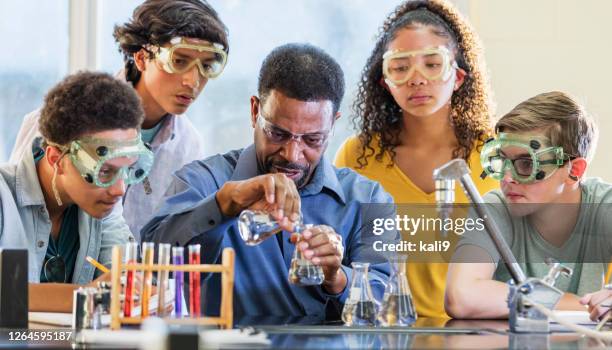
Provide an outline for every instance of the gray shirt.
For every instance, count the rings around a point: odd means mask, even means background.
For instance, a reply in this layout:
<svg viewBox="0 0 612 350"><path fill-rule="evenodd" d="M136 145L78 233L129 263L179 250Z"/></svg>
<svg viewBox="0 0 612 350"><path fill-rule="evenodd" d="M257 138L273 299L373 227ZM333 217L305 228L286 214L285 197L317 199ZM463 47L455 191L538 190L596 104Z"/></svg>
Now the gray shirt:
<svg viewBox="0 0 612 350"><path fill-rule="evenodd" d="M566 242L560 247L554 245L544 239L531 223L528 216L514 217L510 214L505 198L500 190L495 190L488 193L483 198L492 217L497 224L521 267L528 277L544 277L550 268L543 262L550 257L573 269L572 278L559 277L555 286L564 291L581 295L601 289L606 271L612 255L612 186L594 177L583 181L581 185L582 193L580 211L575 227ZM474 245L484 249L490 256L493 262L497 264L494 279L506 283L511 277L504 263L499 265L500 255L486 231L473 230L464 234L457 246Z"/></svg>

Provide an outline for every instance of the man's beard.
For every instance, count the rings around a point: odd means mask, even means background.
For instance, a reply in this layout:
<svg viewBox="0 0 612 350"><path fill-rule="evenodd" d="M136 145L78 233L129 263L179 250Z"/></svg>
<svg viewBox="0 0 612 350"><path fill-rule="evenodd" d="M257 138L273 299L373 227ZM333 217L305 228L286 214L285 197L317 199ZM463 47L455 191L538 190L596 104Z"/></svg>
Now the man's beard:
<svg viewBox="0 0 612 350"><path fill-rule="evenodd" d="M281 173L277 167L283 168L289 170L293 170L301 172L301 176L294 181L297 188L301 188L306 183L308 175L310 172L310 165L301 165L296 163L292 163L284 160L277 160L270 158L266 162L266 172L271 173L275 171Z"/></svg>

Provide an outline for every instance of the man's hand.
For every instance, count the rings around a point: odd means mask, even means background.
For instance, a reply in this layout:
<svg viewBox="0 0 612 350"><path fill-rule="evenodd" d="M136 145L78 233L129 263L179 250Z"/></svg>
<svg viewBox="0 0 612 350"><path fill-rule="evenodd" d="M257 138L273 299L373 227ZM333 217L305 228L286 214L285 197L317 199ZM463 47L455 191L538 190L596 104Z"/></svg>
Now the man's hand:
<svg viewBox="0 0 612 350"><path fill-rule="evenodd" d="M230 181L225 183L217 193L216 198L223 215L230 217L235 217L242 211L246 209L265 211L271 213L284 227L283 223L288 224L284 218L293 221L298 221L300 214L300 210L301 203L299 194L294 182L283 174L266 174L242 181ZM287 225L284 229L291 230L292 226Z"/></svg>
<svg viewBox="0 0 612 350"><path fill-rule="evenodd" d="M333 228L325 225L318 225L307 229L302 233L302 237L296 247L302 251L304 257L316 265L322 266L325 277L323 284L324 289L331 294L336 294L342 292L346 286L347 282L346 276L341 269L341 264L343 257L344 249L342 243L342 237L335 232Z"/></svg>
<svg viewBox="0 0 612 350"><path fill-rule="evenodd" d="M590 313L591 320L596 321L600 319L607 311L609 311L612 305L612 290L604 289L597 292L585 294L580 300L580 303L587 306Z"/></svg>

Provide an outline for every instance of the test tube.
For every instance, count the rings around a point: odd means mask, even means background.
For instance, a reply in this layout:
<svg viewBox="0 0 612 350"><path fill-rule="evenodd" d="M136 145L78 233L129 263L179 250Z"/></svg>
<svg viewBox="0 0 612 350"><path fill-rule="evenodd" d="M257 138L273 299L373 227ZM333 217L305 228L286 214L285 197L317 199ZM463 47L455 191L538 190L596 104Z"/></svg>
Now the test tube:
<svg viewBox="0 0 612 350"><path fill-rule="evenodd" d="M145 271L144 273L142 293L141 314L142 318L148 317L149 313L149 303L151 295L152 287L152 279L153 271ZM153 242L143 242L142 251L143 260L143 264L147 266L152 266L154 262L154 254L155 246Z"/></svg>
<svg viewBox="0 0 612 350"><path fill-rule="evenodd" d="M158 275L158 304L157 315L160 317L164 317L166 314L165 309L166 290L168 287L169 270L161 270ZM170 264L170 260L171 244L161 243L158 246L158 264L161 266L166 266Z"/></svg>
<svg viewBox="0 0 612 350"><path fill-rule="evenodd" d="M174 271L175 287L175 313L176 317L181 317L182 313L183 289L183 271ZM173 265L183 265L184 261L184 247L172 247Z"/></svg>
<svg viewBox="0 0 612 350"><path fill-rule="evenodd" d="M193 317L201 317L200 308L200 272L196 271L189 272L190 292L190 315ZM192 265L200 265L201 244L188 245L189 263Z"/></svg>
<svg viewBox="0 0 612 350"><path fill-rule="evenodd" d="M132 309L134 305L134 280L135 270L128 270L126 276L125 296L124 305L124 317L132 317ZM136 264L137 262L138 242L128 242L125 246L125 260L124 260L126 264Z"/></svg>

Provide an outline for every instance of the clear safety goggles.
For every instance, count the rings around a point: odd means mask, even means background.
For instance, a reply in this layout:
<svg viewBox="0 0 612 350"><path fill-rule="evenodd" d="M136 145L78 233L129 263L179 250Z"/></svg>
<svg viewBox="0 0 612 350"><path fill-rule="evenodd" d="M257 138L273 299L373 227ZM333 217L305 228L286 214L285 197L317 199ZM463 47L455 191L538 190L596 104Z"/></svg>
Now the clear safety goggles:
<svg viewBox="0 0 612 350"><path fill-rule="evenodd" d="M308 147L314 149L318 149L324 146L327 141L331 131L330 130L301 134L294 134L268 121L261 113L257 118L257 123L263 131L266 137L271 143L279 145L285 145L291 140L295 140L298 142L302 141Z"/></svg>
<svg viewBox="0 0 612 350"><path fill-rule="evenodd" d="M383 55L383 75L387 84L391 86L396 87L407 82L417 71L426 79L432 81L447 81L450 77L454 69L459 68L452 57L451 53L444 45L439 47L413 51L396 50L388 51Z"/></svg>
<svg viewBox="0 0 612 350"><path fill-rule="evenodd" d="M154 53L157 60L160 64L162 69L168 73L175 74L182 74L197 66L199 72L202 77L210 79L217 77L222 73L227 61L227 55L221 44L196 39L179 37L174 37L170 42L171 47L156 47L151 49Z"/></svg>
<svg viewBox="0 0 612 350"><path fill-rule="evenodd" d="M482 178L489 176L497 180L501 180L509 169L513 179L520 183L525 184L543 180L549 177L571 157L563 152L563 147L551 146L547 139L540 136L523 135L508 133L499 133L496 138L488 140L484 145L481 152L481 164L483 168Z"/></svg>
<svg viewBox="0 0 612 350"><path fill-rule="evenodd" d="M112 140L86 137L71 143L69 152L71 161L86 181L100 187L106 188L113 185L120 179L124 180L126 185L130 185L143 181L148 174L153 164L154 158L153 152L144 145L141 139L140 134L134 139L120 142Z"/></svg>

